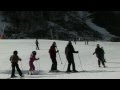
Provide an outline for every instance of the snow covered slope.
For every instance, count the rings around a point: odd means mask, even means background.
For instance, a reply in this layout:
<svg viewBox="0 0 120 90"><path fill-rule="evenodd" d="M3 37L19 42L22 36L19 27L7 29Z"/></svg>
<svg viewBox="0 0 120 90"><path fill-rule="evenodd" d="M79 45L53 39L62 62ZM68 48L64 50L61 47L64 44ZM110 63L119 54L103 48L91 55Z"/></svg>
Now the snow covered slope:
<svg viewBox="0 0 120 90"><path fill-rule="evenodd" d="M94 23L93 24L92 19L88 19L87 21L86 19L86 23L89 27L103 35L103 37L105 40L109 40L113 37L115 37L115 36L110 34L106 29L98 26Z"/></svg>
<svg viewBox="0 0 120 90"><path fill-rule="evenodd" d="M115 36L110 34L106 29L96 25L96 24L92 22L92 18L90 18L88 17L92 14L86 11L78 11L77 14L72 15L77 19L81 21L82 23L87 24L87 26L91 28L91 29L100 33L100 35L104 38L102 39L109 40L113 37L117 37Z"/></svg>
<svg viewBox="0 0 120 90"><path fill-rule="evenodd" d="M62 73L55 73L57 74L48 73L51 67L52 62L51 62L48 51L53 41L47 40L39 40L41 50L39 51L37 51L37 57L40 57L40 61L34 62L37 72L40 70L38 75L31 75L33 76L27 75L27 73L29 69L29 58L32 51L35 50L35 40L1 40L0 43L0 65L0 79L5 79L9 77L10 77L11 69L11 64L9 60L10 56L11 56L13 51L18 49L19 55L22 59L22 62L19 62L20 67L25 75L26 76L22 79L120 79L120 50L119 52L120 47L120 43L104 42L90 42L90 44L88 46L84 45L84 42L78 42L76 46L73 42L73 44L75 48L75 50L79 50L80 53L79 54L81 59L83 70L84 68L85 72L74 73L70 74ZM93 56L93 53L96 47L96 44L99 44L104 47L106 54L105 56L108 63L106 65L109 67L105 68L99 68L97 64L97 60L96 56ZM60 52L61 58L63 62L63 64L61 64L58 56L57 54L58 68L59 70L64 71L68 70L66 65L65 67L66 59L64 52L65 46L66 46L68 42L64 41L56 41L57 43L58 48ZM74 54L76 66L77 70L82 71L80 61L78 58L78 54ZM64 70L63 69L64 65L65 66ZM39 66L40 64L40 68Z"/></svg>

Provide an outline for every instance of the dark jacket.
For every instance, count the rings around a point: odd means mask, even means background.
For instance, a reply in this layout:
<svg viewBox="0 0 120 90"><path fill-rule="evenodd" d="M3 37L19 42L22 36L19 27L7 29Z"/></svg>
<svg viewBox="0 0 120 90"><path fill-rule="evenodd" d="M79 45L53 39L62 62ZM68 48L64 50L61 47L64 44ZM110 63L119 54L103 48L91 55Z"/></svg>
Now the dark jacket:
<svg viewBox="0 0 120 90"><path fill-rule="evenodd" d="M19 63L17 62L21 60L18 55L12 55L10 58L11 63Z"/></svg>
<svg viewBox="0 0 120 90"><path fill-rule="evenodd" d="M73 53L77 53L77 50L76 52L72 44L68 44L66 48L65 49L65 53L67 58L69 59L73 59Z"/></svg>
<svg viewBox="0 0 120 90"><path fill-rule="evenodd" d="M56 47L57 46L52 45L49 50L50 57L52 58L56 58L56 52L57 54Z"/></svg>
<svg viewBox="0 0 120 90"><path fill-rule="evenodd" d="M94 54L97 54L95 55L99 58L103 58L104 54L104 53L103 49L99 48L96 48Z"/></svg>

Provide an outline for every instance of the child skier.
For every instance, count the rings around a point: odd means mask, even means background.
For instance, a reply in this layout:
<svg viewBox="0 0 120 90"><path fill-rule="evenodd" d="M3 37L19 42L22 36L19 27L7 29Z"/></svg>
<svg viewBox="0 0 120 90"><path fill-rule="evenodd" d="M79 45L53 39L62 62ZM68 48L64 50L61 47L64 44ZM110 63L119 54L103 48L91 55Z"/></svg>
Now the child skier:
<svg viewBox="0 0 120 90"><path fill-rule="evenodd" d="M18 55L17 56L18 52L16 51L14 51L12 57L11 55L10 60L12 64L12 69L11 78L17 77L15 75L15 66L20 76L23 77L23 75L19 67L18 62L19 61L21 61L21 57L20 59Z"/></svg>
<svg viewBox="0 0 120 90"><path fill-rule="evenodd" d="M35 69L35 67L33 63L35 60L39 60L39 58L36 58L36 53L37 55L36 51L33 51L30 57L29 66L30 66L29 73L31 75L34 73Z"/></svg>

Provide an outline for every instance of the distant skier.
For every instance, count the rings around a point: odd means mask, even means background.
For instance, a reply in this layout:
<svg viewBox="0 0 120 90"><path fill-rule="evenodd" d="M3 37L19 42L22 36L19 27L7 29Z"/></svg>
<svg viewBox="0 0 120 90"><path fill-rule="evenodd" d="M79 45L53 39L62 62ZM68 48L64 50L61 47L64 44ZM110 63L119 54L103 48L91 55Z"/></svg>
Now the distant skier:
<svg viewBox="0 0 120 90"><path fill-rule="evenodd" d="M85 45L88 45L89 43L88 39L85 39Z"/></svg>
<svg viewBox="0 0 120 90"><path fill-rule="evenodd" d="M101 48L103 51L103 59L106 64L105 53L104 48L102 46Z"/></svg>
<svg viewBox="0 0 120 90"><path fill-rule="evenodd" d="M104 62L103 55L104 57L104 53L102 49L101 49L99 44L97 44L97 49L96 47L94 54L93 52L93 56L95 53L98 59L98 64L100 68L101 66L101 62L103 66L106 67Z"/></svg>
<svg viewBox="0 0 120 90"><path fill-rule="evenodd" d="M74 40L75 45L77 42L76 37Z"/></svg>
<svg viewBox="0 0 120 90"><path fill-rule="evenodd" d="M53 43L49 50L50 57L52 61L51 71L49 72L58 72L60 70L57 70L57 66L56 53L60 52L57 50L56 52L56 46L57 48L56 43L57 42L53 42Z"/></svg>
<svg viewBox="0 0 120 90"><path fill-rule="evenodd" d="M29 73L31 75L34 73L35 69L35 67L33 63L35 60L39 60L39 58L36 58L36 53L37 55L36 51L33 51L30 57L29 66L30 66Z"/></svg>
<svg viewBox="0 0 120 90"><path fill-rule="evenodd" d="M87 38L87 45L89 45L89 40Z"/></svg>
<svg viewBox="0 0 120 90"><path fill-rule="evenodd" d="M39 47L39 43L37 38L35 43L36 45L36 50L40 50Z"/></svg>
<svg viewBox="0 0 120 90"><path fill-rule="evenodd" d="M65 51L66 57L68 61L68 65L67 72L72 72L70 69L72 64L73 68L72 66L73 69L73 72L78 72L75 67L75 65L73 53L78 53L78 51L75 51L71 41L70 40L67 46L66 45Z"/></svg>
<svg viewBox="0 0 120 90"><path fill-rule="evenodd" d="M12 57L11 55L10 60L12 64L12 69L11 78L17 77L15 75L15 66L20 76L23 77L23 75L19 67L18 62L19 61L21 61L21 58L19 58L18 53L17 51L14 51Z"/></svg>

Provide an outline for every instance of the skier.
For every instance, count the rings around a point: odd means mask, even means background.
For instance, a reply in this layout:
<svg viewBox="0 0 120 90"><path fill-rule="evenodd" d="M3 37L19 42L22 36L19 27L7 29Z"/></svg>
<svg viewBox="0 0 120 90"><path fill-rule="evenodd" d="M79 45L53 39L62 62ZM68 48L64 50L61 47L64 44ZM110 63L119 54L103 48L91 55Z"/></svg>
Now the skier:
<svg viewBox="0 0 120 90"><path fill-rule="evenodd" d="M39 43L37 38L35 43L36 45L36 50L39 50Z"/></svg>
<svg viewBox="0 0 120 90"><path fill-rule="evenodd" d="M99 44L97 44L97 49L96 47L94 54L93 52L93 56L95 53L98 59L98 64L100 68L101 66L101 62L102 64L104 67L105 68L106 67L104 62L103 55L104 57L104 53L102 49L101 49Z"/></svg>
<svg viewBox="0 0 120 90"><path fill-rule="evenodd" d="M85 45L88 45L89 43L88 39L86 37L85 41Z"/></svg>
<svg viewBox="0 0 120 90"><path fill-rule="evenodd" d="M30 67L29 71L29 75L32 75L34 73L35 69L35 67L33 63L35 60L39 60L39 58L36 58L36 53L37 55L36 51L33 51L30 57L29 65Z"/></svg>
<svg viewBox="0 0 120 90"><path fill-rule="evenodd" d="M71 41L70 40L67 46L66 45L65 51L66 57L68 61L68 65L67 72L72 72L70 69L72 63L73 68L73 72L78 72L75 67L75 65L73 53L78 53L78 51L75 51Z"/></svg>
<svg viewBox="0 0 120 90"><path fill-rule="evenodd" d="M57 70L57 66L56 53L60 52L57 50L56 52L56 46L57 48L56 43L57 42L53 42L53 43L49 50L50 57L52 61L51 71L49 72L59 72L59 70Z"/></svg>
<svg viewBox="0 0 120 90"><path fill-rule="evenodd" d="M87 39L86 43L87 41L87 46L89 44L89 40Z"/></svg>
<svg viewBox="0 0 120 90"><path fill-rule="evenodd" d="M14 51L12 57L11 55L10 60L12 64L12 69L11 78L17 77L15 75L15 66L20 76L23 77L23 75L19 67L18 62L19 61L21 61L21 58L19 58L18 53L17 51Z"/></svg>
<svg viewBox="0 0 120 90"><path fill-rule="evenodd" d="M103 47L100 48L103 50L103 59L106 64L105 56L105 52Z"/></svg>
<svg viewBox="0 0 120 90"><path fill-rule="evenodd" d="M75 44L77 43L76 37L74 40Z"/></svg>

